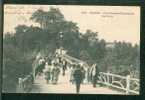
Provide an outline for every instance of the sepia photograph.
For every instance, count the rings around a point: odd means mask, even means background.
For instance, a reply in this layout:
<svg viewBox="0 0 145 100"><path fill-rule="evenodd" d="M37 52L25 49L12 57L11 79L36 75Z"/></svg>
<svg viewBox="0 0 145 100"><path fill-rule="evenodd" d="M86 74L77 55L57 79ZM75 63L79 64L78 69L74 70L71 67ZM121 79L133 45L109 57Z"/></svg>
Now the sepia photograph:
<svg viewBox="0 0 145 100"><path fill-rule="evenodd" d="M2 93L37 93L60 94L99 94L122 95L139 95L140 87L140 6L101 6L93 5L89 6L85 5L31 5L9 4L5 4L4 7L3 40L3 56L2 79Z"/></svg>

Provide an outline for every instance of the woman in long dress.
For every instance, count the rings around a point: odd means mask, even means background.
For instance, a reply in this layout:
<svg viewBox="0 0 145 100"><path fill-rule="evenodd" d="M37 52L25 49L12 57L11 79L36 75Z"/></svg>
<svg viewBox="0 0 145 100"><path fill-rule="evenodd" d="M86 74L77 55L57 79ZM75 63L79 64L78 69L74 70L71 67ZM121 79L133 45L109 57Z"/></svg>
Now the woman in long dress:
<svg viewBox="0 0 145 100"><path fill-rule="evenodd" d="M59 78L60 70L59 66L55 63L54 65L51 73L52 73L52 82L53 84L57 84Z"/></svg>
<svg viewBox="0 0 145 100"><path fill-rule="evenodd" d="M48 85L49 82L50 84L51 78L51 66L47 64L49 63L46 62L44 71L45 79Z"/></svg>
<svg viewBox="0 0 145 100"><path fill-rule="evenodd" d="M93 86L94 87L96 87L97 82L99 73L99 70L97 64L95 64L92 66L91 73L91 78Z"/></svg>

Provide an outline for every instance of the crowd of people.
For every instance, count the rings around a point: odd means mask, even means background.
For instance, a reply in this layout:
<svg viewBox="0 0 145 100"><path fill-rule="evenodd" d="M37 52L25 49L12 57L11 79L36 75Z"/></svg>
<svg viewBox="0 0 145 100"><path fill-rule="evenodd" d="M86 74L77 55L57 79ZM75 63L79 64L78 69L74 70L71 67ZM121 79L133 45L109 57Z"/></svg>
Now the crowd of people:
<svg viewBox="0 0 145 100"><path fill-rule="evenodd" d="M54 59L46 58L48 59L44 58L39 59L39 63L38 66L35 71L35 76L39 75L44 74L45 78L47 84L57 84L59 79L59 77L60 75L65 76L66 74L66 70L69 70L70 72L70 79L68 79L70 83L74 84L75 86L76 84L76 93L79 93L80 92L80 88L81 84L90 83L92 83L92 86L95 87L96 87L97 82L98 78L99 72L97 64L93 64L93 65L89 67L82 63L71 63L71 64L66 61L68 60L63 59L60 57L55 57Z"/></svg>

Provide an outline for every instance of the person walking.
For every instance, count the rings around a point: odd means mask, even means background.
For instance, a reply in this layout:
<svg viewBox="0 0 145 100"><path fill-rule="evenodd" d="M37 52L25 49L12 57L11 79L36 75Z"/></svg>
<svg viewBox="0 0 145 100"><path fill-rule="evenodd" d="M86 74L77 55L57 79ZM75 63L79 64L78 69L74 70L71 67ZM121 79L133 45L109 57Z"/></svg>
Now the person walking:
<svg viewBox="0 0 145 100"><path fill-rule="evenodd" d="M45 76L45 81L46 79L47 84L50 83L51 77L51 66L49 65L48 64L46 61L45 68L43 71Z"/></svg>
<svg viewBox="0 0 145 100"><path fill-rule="evenodd" d="M84 83L85 77L86 72L82 64L81 66L82 78L82 83Z"/></svg>
<svg viewBox="0 0 145 100"><path fill-rule="evenodd" d="M71 67L70 72L70 81L73 85L74 81L74 76L73 76L75 68L76 65L74 63Z"/></svg>
<svg viewBox="0 0 145 100"><path fill-rule="evenodd" d="M77 65L74 71L73 75L76 87L76 93L79 93L80 91L80 86L82 82L83 76L83 74L81 70L80 65Z"/></svg>
<svg viewBox="0 0 145 100"><path fill-rule="evenodd" d="M52 82L53 84L57 84L59 76L60 71L59 66L55 63L54 62L54 66L52 70L52 74L53 78L52 76Z"/></svg>
<svg viewBox="0 0 145 100"><path fill-rule="evenodd" d="M58 60L59 64L62 64L62 58L60 57L58 57Z"/></svg>
<svg viewBox="0 0 145 100"><path fill-rule="evenodd" d="M62 69L62 75L65 76L65 72L67 68L67 63L64 59Z"/></svg>
<svg viewBox="0 0 145 100"><path fill-rule="evenodd" d="M87 73L86 71L87 75L86 78L87 76L87 82L90 83L91 83L91 68L92 70L91 66L88 66L87 69Z"/></svg>
<svg viewBox="0 0 145 100"><path fill-rule="evenodd" d="M96 87L97 82L99 73L99 70L97 64L94 64L92 68L92 74L91 72L92 76L91 74L92 78L93 87Z"/></svg>
<svg viewBox="0 0 145 100"><path fill-rule="evenodd" d="M45 67L45 59L41 58L38 62L38 63L35 70L35 76L38 76L36 75L41 76L42 72L43 74L43 70Z"/></svg>
<svg viewBox="0 0 145 100"><path fill-rule="evenodd" d="M51 64L52 59L49 57L47 57L47 58L48 65L52 65Z"/></svg>

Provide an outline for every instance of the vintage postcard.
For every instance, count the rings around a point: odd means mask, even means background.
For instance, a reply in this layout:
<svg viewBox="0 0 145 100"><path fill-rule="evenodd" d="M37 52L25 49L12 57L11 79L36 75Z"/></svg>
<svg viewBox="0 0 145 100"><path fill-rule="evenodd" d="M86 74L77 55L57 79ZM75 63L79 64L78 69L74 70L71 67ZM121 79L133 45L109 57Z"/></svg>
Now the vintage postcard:
<svg viewBox="0 0 145 100"><path fill-rule="evenodd" d="M3 80L2 87L3 93L41 93L68 94L101 94L138 95L140 90L140 20L140 6L101 6L61 5L30 5L8 4L4 4L4 19L3 48Z"/></svg>

